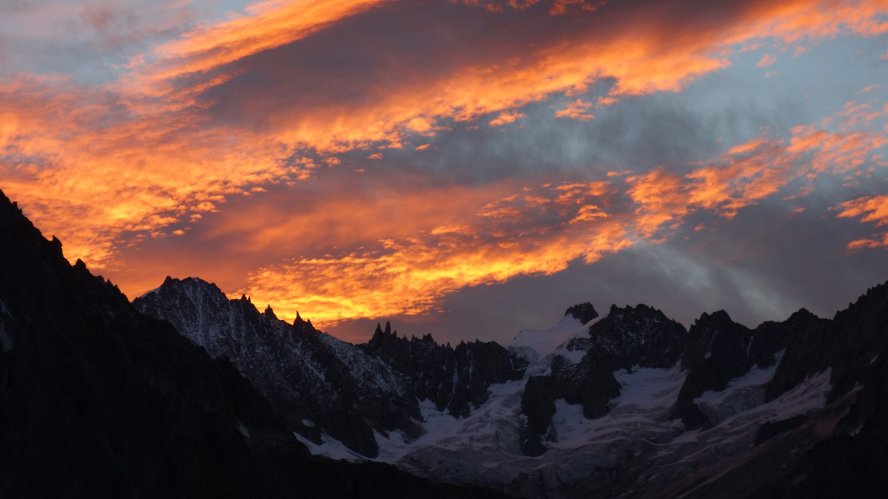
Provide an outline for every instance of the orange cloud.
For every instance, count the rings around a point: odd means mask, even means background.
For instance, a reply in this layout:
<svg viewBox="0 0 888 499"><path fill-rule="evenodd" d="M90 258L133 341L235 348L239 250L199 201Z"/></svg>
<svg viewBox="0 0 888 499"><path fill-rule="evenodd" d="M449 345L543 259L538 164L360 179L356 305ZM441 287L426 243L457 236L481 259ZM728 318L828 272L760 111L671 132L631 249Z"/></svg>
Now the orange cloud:
<svg viewBox="0 0 888 499"><path fill-rule="evenodd" d="M489 15L483 33L461 32L458 7L442 8L433 4L407 8L405 3L347 2L308 2L306 8L288 3L264 3L246 16L209 28L200 29L158 51L159 62L148 67L151 81L175 82L187 98L177 95L174 100L205 105L244 106L237 113L252 113L285 144L299 144L330 151L366 146L374 142L401 143L405 133L421 131L411 127L419 119L426 128L449 119L463 121L494 113L503 113L492 121L496 125L514 122L518 115L515 109L555 94L580 90L605 77L616 81L611 98L682 89L690 80L729 65L730 46L769 36L790 42L834 35L841 30L874 35L885 29L875 21L884 9L876 2L856 2L852 9L843 2L826 2L821 6L802 1L780 3L724 2L722 16L713 16L709 31L689 21L685 25L666 3L638 4L631 13L609 4L558 1L551 4L550 11L568 12L583 19L523 40L508 27L497 25L498 15ZM404 66L399 59L415 60L410 47L397 46L403 57L377 52L369 52L366 58L381 65L380 75L342 75L340 69L328 76L300 70L309 63L275 68L277 78L291 87L293 101L261 105L262 98L242 99L244 92L236 89L241 73L256 71L254 55L287 45L295 46L348 21L364 29L361 18L381 19L384 10L386 17L409 16L411 21L432 22L449 28L473 48L457 53L444 47L422 57L437 63L426 69ZM482 6L515 7L520 13L515 30L538 25L536 2L471 2L464 3ZM314 86L322 76L330 92L363 94L358 102L344 101L342 107L320 94L304 101L302 80ZM342 31L342 50L349 50L347 31ZM362 50L366 42L357 39L352 49ZM385 86L377 89L373 78L384 78ZM498 37L515 38L510 44L497 43ZM439 13L426 19L422 11ZM633 35L638 32L650 33L645 38ZM829 9L829 17L818 13Z"/></svg>
<svg viewBox="0 0 888 499"><path fill-rule="evenodd" d="M216 248L220 241L235 241L240 260L255 261L260 254L268 262L250 273L247 282L227 286L235 295L250 294L255 301L273 304L283 317L292 317L297 310L326 326L353 319L426 312L440 307L444 297L466 287L498 283L523 275L548 275L563 270L570 262L579 259L590 262L643 241L657 244L667 240L693 212L707 211L731 218L741 209L783 191L792 181L830 172L844 174L841 162L820 172L821 164L812 160L822 151L844 142L842 136L811 126L793 128L796 134L788 140L762 137L729 148L725 153L692 168L683 176L661 168L641 174L606 176L606 180L523 187L509 181L477 187L403 185L392 191L389 187L367 186L361 191L318 192L316 200L305 198L306 210L297 212L286 208L286 201L274 202L240 207L204 235ZM844 216L878 217L872 201L846 205ZM869 240L852 243L851 247L877 244ZM808 195L813 189L806 187L792 196ZM228 278L226 282L237 283L239 278Z"/></svg>
<svg viewBox="0 0 888 499"><path fill-rule="evenodd" d="M888 225L888 195L862 197L845 202L839 205L838 218L857 218L864 223L873 223L877 227L882 227ZM888 232L875 237L855 240L848 243L847 250L853 251L883 247L888 248Z"/></svg>
<svg viewBox="0 0 888 499"><path fill-rule="evenodd" d="M138 84L143 79L149 82L163 82L217 68L254 54L305 38L339 20L362 12L378 4L382 0L305 0L298 2L275 0L263 0L248 6L244 15L233 15L228 20L212 25L199 27L179 39L162 45L151 55L159 61L146 67L140 67L144 60L140 57L130 63L137 68ZM221 83L217 79L213 84Z"/></svg>
<svg viewBox="0 0 888 499"><path fill-rule="evenodd" d="M842 203L840 206L841 211L836 215L840 218L860 218L860 222L873 223L878 227L888 225L888 195L879 195L881 196L862 197Z"/></svg>
<svg viewBox="0 0 888 499"><path fill-rule="evenodd" d="M689 203L707 209L716 209L730 219L737 211L777 192L792 181L798 179L812 179L821 174L860 174L859 168L869 161L879 162L877 152L888 143L885 130L873 129L872 124L881 116L877 111L874 115L869 105L857 105L851 102L835 115L841 132L832 132L816 124L792 127L790 142L779 139L759 138L733 147L720 157L686 175L692 181L687 190ZM823 121L829 123L834 121L831 116Z"/></svg>
<svg viewBox="0 0 888 499"><path fill-rule="evenodd" d="M34 79L19 79L0 86L0 107L4 124L0 132L0 149L17 160L0 163L3 190L18 200L39 226L63 239L69 258L82 258L95 268L103 268L112 261L114 240L122 233L141 233L141 237L162 237L182 227L173 227L203 213L215 211L229 196L249 194L252 188L258 185L304 178L310 166L284 163L287 154L272 142L242 130L230 130L224 135L215 130L204 130L189 115L172 114L162 117L163 121L144 121L138 118L108 116L119 103L101 93L71 86L66 93L53 92L58 89ZM250 149L231 147L231 143L251 143ZM109 119L112 123L106 127L99 125Z"/></svg>
<svg viewBox="0 0 888 499"><path fill-rule="evenodd" d="M879 238L865 239L867 238L852 241L847 244L848 251L853 252L865 249L874 249L882 247L888 248L888 232Z"/></svg>
<svg viewBox="0 0 888 499"><path fill-rule="evenodd" d="M627 194L637 206L635 224L643 235L650 237L667 223L678 223L691 211L683 179L660 168L645 174L627 177L626 182L630 185Z"/></svg>
<svg viewBox="0 0 888 499"><path fill-rule="evenodd" d="M738 210L774 193L781 189L788 181L796 176L793 169L795 165L787 154L781 141L776 140L757 139L751 142L733 148L716 160L714 165L695 169L686 176L692 182L688 189L688 203L707 209L717 210L730 219Z"/></svg>
<svg viewBox="0 0 888 499"><path fill-rule="evenodd" d="M766 54L757 62L756 67L760 68L767 67L773 65L776 61L776 57L771 54Z"/></svg>
<svg viewBox="0 0 888 499"><path fill-rule="evenodd" d="M581 99L577 99L569 104L565 108L558 110L555 114L556 118L566 118L584 121L589 121L595 117L589 111L592 107L591 103L586 102Z"/></svg>
<svg viewBox="0 0 888 499"><path fill-rule="evenodd" d="M399 237L382 240L372 246L338 255L295 259L250 273L248 285L232 294L249 293L254 301L273 303L284 317L293 317L298 309L318 323L329 325L345 320L403 314L419 314L439 307L443 297L465 287L499 283L521 275L548 275L564 270L571 261L581 259L590 263L634 244L625 222L609 215L604 208L609 203L604 185L595 182L534 189L521 195L510 195L486 204L457 225L443 225L434 220L426 223L428 229L408 231ZM466 206L461 196L447 195L449 202ZM426 200L416 206L435 207Z"/></svg>
<svg viewBox="0 0 888 499"><path fill-rule="evenodd" d="M489 121L489 125L493 127L497 127L513 123L525 117L522 113L506 111L501 113L496 117Z"/></svg>

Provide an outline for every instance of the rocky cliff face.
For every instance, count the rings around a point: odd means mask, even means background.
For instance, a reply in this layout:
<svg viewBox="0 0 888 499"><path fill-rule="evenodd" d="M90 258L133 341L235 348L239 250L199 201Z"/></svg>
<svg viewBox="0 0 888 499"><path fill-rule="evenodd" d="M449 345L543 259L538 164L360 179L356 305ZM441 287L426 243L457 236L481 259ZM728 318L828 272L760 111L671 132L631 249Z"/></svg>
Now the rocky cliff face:
<svg viewBox="0 0 888 499"><path fill-rule="evenodd" d="M0 498L57 497L388 497L400 495L450 497L487 497L494 492L444 486L409 476L387 465L338 463L309 456L268 402L225 359L214 359L167 323L139 313L112 284L90 274L81 261L72 267L64 258L59 240L47 241L6 197L0 193Z"/></svg>
<svg viewBox="0 0 888 499"><path fill-rule="evenodd" d="M380 359L408 380L412 394L420 399L432 401L438 410L445 411L455 417L468 417L473 407L479 406L487 400L490 386L522 378L527 363L525 359L512 353L495 342L461 342L455 347L437 344L430 335L419 338L398 337L397 332L392 332L390 324L386 323L384 331L379 324L371 340L362 348L374 357Z"/></svg>

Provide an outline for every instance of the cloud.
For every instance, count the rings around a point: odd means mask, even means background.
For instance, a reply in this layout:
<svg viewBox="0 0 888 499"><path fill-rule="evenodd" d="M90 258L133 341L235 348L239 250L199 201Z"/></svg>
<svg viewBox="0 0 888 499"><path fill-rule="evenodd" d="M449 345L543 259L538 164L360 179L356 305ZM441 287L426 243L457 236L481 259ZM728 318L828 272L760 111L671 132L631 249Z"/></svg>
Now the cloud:
<svg viewBox="0 0 888 499"><path fill-rule="evenodd" d="M771 54L766 54L756 63L756 67L761 68L767 67L773 65L776 61L776 57Z"/></svg>
<svg viewBox="0 0 888 499"><path fill-rule="evenodd" d="M836 216L840 218L857 218L860 222L873 224L877 227L883 227L888 225L888 195L878 195L876 196L867 196L854 199L841 203L838 208L839 212ZM883 247L888 248L888 231L877 236L854 240L848 243L847 250L853 251Z"/></svg>
<svg viewBox="0 0 888 499"><path fill-rule="evenodd" d="M836 215L840 218L860 218L861 222L873 223L878 227L888 225L888 195L863 197L844 202L840 205L841 211Z"/></svg>
<svg viewBox="0 0 888 499"><path fill-rule="evenodd" d="M631 245L625 222L611 217L605 210L608 192L605 184L597 182L522 189L504 197L479 204L480 200L490 195L490 189L466 189L435 192L444 206L474 207L474 212L454 218L454 210L441 210L442 204L431 202L428 192L419 191L414 196L390 198L395 209L385 209L375 203L367 209L345 205L341 213L374 218L379 211L410 214L405 220L391 220L393 225L410 224L398 231L378 225L371 229L375 234L396 236L379 240L367 233L352 242L353 249L339 254L290 259L285 263L262 268L250 274L247 286L238 292L248 292L254 301L274 303L284 316L293 316L298 308L319 323L331 325L343 320L387 315L424 313L436 308L443 297L465 287L499 283L520 275L552 274L565 269L569 262L578 258L591 262ZM417 215L416 209L435 215L430 219ZM447 218L458 220L459 224L447 224ZM337 226L320 220L320 226ZM275 239L264 239L271 245Z"/></svg>
<svg viewBox="0 0 888 499"><path fill-rule="evenodd" d="M496 116L494 119L490 120L488 124L493 127L497 127L513 123L525 117L523 113L505 111Z"/></svg>
<svg viewBox="0 0 888 499"><path fill-rule="evenodd" d="M550 16L542 3L496 12L468 13L465 6L444 2L390 2L372 6L367 2L334 2L333 8L317 7L321 15L298 15L293 22L299 29L281 30L277 18L289 18L290 6L264 10L210 30L196 32L159 53L158 74L205 107L213 118L229 125L253 127L277 134L287 143L303 143L321 149L368 147L376 143L400 144L416 120L446 126L446 120L463 121L512 110L555 94L577 92L606 77L615 81L610 98L682 89L689 81L727 66L732 46L765 37L790 42L833 35L842 30L871 34L884 29L872 21L880 8L864 1L853 9L833 4L835 16L821 16L811 3L718 2L707 9L685 9L683 3L638 2L630 8L608 3L591 12L581 9L566 16ZM627 37L628 33L648 33L645 37Z"/></svg>
<svg viewBox="0 0 888 499"><path fill-rule="evenodd" d="M567 118L582 121L588 121L594 118L594 115L588 111L594 106L592 104L581 99L573 101L563 108L556 111L555 116L557 118Z"/></svg>
<svg viewBox="0 0 888 499"><path fill-rule="evenodd" d="M402 232L383 226L377 236L366 233L347 243L354 249L295 259L264 267L250 274L247 285L234 294L248 293L260 302L275 303L282 316L294 316L297 309L327 327L362 318L416 315L438 310L447 297L465 288L502 283L520 276L551 275L563 271L575 260L591 263L642 244L665 244L682 232L686 219L706 215L732 220L742 210L781 196L797 200L810 195L819 177L846 176L849 157L869 159L882 143L878 131L849 131L845 134L827 132L816 124L794 127L790 140L764 136L733 146L717 157L692 166L683 176L662 168L627 176L605 176L596 180L518 188L513 182L443 191L443 197L437 201L415 187L408 190L420 194L391 197L395 205L384 212L420 214L420 206L441 208L440 213L453 213L458 205L462 214L451 219L422 216L410 217ZM862 216L862 221L882 221L882 198L854 201L843 205L842 217ZM375 220L360 205L344 204L343 213ZM498 192L499 198L483 202L489 188ZM846 114L847 106L835 116L847 121L857 119ZM260 237L271 247L279 246L275 238ZM274 224L285 234L293 234L286 224ZM320 226L339 226L335 220L321 220ZM338 212L338 207L319 209L318 213ZM369 213L382 212L377 201ZM322 238L343 241L342 237ZM838 150L855 152L835 154Z"/></svg>
<svg viewBox="0 0 888 499"><path fill-rule="evenodd" d="M686 193L685 180L679 176L668 172L661 168L641 175L627 177L626 181L629 185L627 193L636 205L636 224L644 236L652 236L666 224L674 226L682 221L690 210L690 204Z"/></svg>
<svg viewBox="0 0 888 499"><path fill-rule="evenodd" d="M34 66L18 57L0 83L0 183L43 229L64 239L69 258L84 258L93 268L120 269L135 260L117 261L121 246L143 247L167 239L190 240L207 218L228 216L226 207L246 198L268 198L275 189L300 186L327 170L417 172L427 183L442 178L435 171L473 170L465 185L425 187L396 201L337 199L344 209L327 204L313 217L254 212L253 219L233 217L211 237L222 241L238 233L246 256L269 255L239 288L286 309L309 307L317 320L332 322L384 313L414 313L436 307L455 291L530 275L552 275L578 260L592 262L643 242L664 242L688 219L702 213L727 218L825 175L839 175L845 183L864 182L883 161L873 153L886 145L881 110L870 103L851 103L829 123L813 122L785 133L767 131L702 163L681 161L682 142L693 143L679 118L653 136L659 141L629 151L649 125L634 118L591 118L592 101L610 111L649 95L677 92L728 67L745 46L766 40L778 49L811 44L840 35L877 35L886 31L884 2L795 1L637 2L524 1L495 2L261 1L218 22L195 23L179 1L145 13L99 1L70 10L93 48L125 41L128 61L102 66L111 76L97 84L54 70L25 74ZM571 147L486 164L464 150L434 141L449 133L508 136L531 122L534 105L544 108L551 122L553 104L566 103L555 115L580 121L559 126L615 125L590 140L579 127ZM515 164L570 163L584 166L531 183L503 179ZM581 153L596 143L613 142L613 157L602 156L593 163ZM312 236L311 226L326 221L339 228L323 240ZM645 154L667 164L653 170L634 161ZM596 170L633 171L625 177L598 178ZM437 158L427 172L413 165L422 156ZM38 23L29 37L42 40L47 25ZM338 178L336 186L345 189L353 179ZM521 118L522 127L488 128L515 122ZM322 243L331 247L329 253L314 253ZM275 207L290 215L293 208L281 203Z"/></svg>
<svg viewBox="0 0 888 499"><path fill-rule="evenodd" d="M84 258L99 269L112 260L115 241L122 233L140 233L142 237L160 237L195 215L216 210L230 195L248 195L253 187L268 183L292 181L303 176L314 166L288 160L289 153L263 138L236 129L223 136L215 130L205 130L187 114L172 113L149 121L132 114L125 100L116 95L72 85L64 85L65 92L58 92L59 84L31 78L12 81L0 86L0 106L3 124L0 128L0 147L4 160L0 167L3 190L19 200L38 225L65 240L69 258ZM238 142L251 143L249 148L230 147Z"/></svg>

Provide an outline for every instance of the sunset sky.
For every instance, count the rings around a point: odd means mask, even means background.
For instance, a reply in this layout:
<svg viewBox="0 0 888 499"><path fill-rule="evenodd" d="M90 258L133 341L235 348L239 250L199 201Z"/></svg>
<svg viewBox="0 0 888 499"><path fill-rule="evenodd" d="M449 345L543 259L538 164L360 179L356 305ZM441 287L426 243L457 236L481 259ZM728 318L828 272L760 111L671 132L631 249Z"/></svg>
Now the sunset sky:
<svg viewBox="0 0 888 499"><path fill-rule="evenodd" d="M432 333L437 339L510 339L519 329L551 326L571 304L590 300L601 312L611 304L650 303L687 325L702 312L724 308L747 325L785 317L802 306L828 316L871 286L888 279L888 1L594 0L1 0L0 5L0 186L47 236L58 236L70 261L80 258L133 298L160 285L166 275L204 277L234 297L246 293L260 309L269 304L287 321L298 311L321 328L350 341L365 341L378 320L390 320L402 333Z"/></svg>

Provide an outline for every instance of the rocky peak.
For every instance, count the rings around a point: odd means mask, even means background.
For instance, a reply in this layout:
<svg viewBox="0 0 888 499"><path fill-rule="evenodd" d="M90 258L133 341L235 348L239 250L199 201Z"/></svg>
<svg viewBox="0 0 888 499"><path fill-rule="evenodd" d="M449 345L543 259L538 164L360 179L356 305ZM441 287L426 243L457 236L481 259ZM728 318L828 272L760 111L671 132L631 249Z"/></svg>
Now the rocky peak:
<svg viewBox="0 0 888 499"><path fill-rule="evenodd" d="M620 307L612 305L607 316L590 326L588 337L582 337L572 341L568 346L569 349L596 350L595 356L608 359L614 369L629 369L635 366L664 368L673 366L679 358L686 342L687 336L684 326L668 317L660 310L642 304L635 306Z"/></svg>
<svg viewBox="0 0 888 499"><path fill-rule="evenodd" d="M565 311L565 316L571 316L577 319L582 323L585 324L599 317L599 314L591 303L585 302L586 303L577 304L570 307Z"/></svg>
<svg viewBox="0 0 888 499"><path fill-rule="evenodd" d="M304 320L301 316L298 310L296 316L293 323L293 331L297 334L317 333L318 331L315 329L310 320Z"/></svg>
<svg viewBox="0 0 888 499"><path fill-rule="evenodd" d="M271 306L269 305L268 304L263 314L266 318L273 320L278 320L278 319Z"/></svg>

